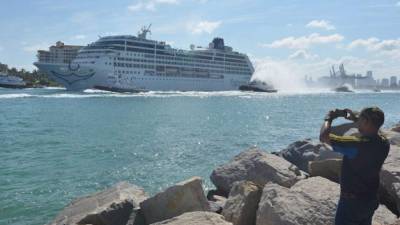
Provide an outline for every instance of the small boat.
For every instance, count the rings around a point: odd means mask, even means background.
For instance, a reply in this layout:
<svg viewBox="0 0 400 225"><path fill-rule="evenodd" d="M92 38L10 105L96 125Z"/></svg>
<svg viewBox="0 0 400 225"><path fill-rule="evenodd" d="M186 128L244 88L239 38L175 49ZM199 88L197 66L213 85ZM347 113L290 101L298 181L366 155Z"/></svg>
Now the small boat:
<svg viewBox="0 0 400 225"><path fill-rule="evenodd" d="M15 89L26 88L26 84L27 85L23 80L22 78L15 76L8 75L4 74L0 74L0 87L7 88L13 88Z"/></svg>
<svg viewBox="0 0 400 225"><path fill-rule="evenodd" d="M382 91L378 88L373 89L374 92L380 92Z"/></svg>
<svg viewBox="0 0 400 225"><path fill-rule="evenodd" d="M355 92L347 85L344 85L337 87L333 89L335 92Z"/></svg>
<svg viewBox="0 0 400 225"><path fill-rule="evenodd" d="M239 90L244 91L262 92L274 93L278 91L275 89L270 85L269 86L266 82L254 80L247 84L239 86Z"/></svg>

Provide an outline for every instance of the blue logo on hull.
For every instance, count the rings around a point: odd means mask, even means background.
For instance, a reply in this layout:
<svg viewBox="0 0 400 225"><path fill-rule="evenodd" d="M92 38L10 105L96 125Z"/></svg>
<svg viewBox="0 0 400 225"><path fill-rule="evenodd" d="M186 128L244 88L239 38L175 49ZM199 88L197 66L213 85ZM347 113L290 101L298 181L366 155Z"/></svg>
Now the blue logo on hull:
<svg viewBox="0 0 400 225"><path fill-rule="evenodd" d="M77 65L74 69L71 64L70 62L68 65L69 70L72 71L71 73L67 74L62 74L58 72L52 71L51 72L54 76L61 79L66 82L70 85L74 83L82 80L86 80L95 75L95 72L89 72L88 74L80 75L74 72L77 71L80 69L80 65L78 63ZM91 69L90 71L92 71Z"/></svg>
<svg viewBox="0 0 400 225"><path fill-rule="evenodd" d="M89 73L90 74L81 75L77 74L74 72L67 74L63 74L53 71L50 72L56 77L61 79L66 82L70 85L76 82L89 79L90 78L95 75L95 72Z"/></svg>

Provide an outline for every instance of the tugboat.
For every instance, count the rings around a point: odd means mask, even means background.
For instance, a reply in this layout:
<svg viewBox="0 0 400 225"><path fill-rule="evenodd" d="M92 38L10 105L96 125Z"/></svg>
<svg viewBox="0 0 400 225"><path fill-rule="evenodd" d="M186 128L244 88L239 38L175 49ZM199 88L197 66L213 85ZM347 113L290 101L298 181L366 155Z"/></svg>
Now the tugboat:
<svg viewBox="0 0 400 225"><path fill-rule="evenodd" d="M253 80L247 84L239 86L239 90L244 91L262 92L274 93L278 91L277 90L273 88L274 87L270 85L265 82L257 80Z"/></svg>
<svg viewBox="0 0 400 225"><path fill-rule="evenodd" d="M333 89L335 92L354 92L354 91L350 89L352 88L347 85L343 85L338 87L337 87Z"/></svg>
<svg viewBox="0 0 400 225"><path fill-rule="evenodd" d="M26 87L26 83L22 80L24 79L18 77L4 74L0 73L0 87L7 88L12 88L17 89L24 88Z"/></svg>

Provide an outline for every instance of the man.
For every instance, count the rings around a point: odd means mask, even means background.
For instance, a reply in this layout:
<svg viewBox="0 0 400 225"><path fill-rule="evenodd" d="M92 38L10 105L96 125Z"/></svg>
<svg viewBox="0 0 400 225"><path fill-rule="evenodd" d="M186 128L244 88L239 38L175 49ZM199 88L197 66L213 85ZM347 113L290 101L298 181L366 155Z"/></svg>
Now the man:
<svg viewBox="0 0 400 225"><path fill-rule="evenodd" d="M378 202L379 174L383 163L388 155L390 144L384 137L380 135L379 130L384 122L384 114L382 110L376 107L370 107L362 110L359 116L348 109L330 111L326 117L320 133L320 141L331 145L334 151L343 154L343 158L340 183L341 189L340 198L337 209L335 219L335 225L371 225L373 215L379 204ZM337 136L330 133L332 121L340 116L346 119L351 120L357 123L360 136Z"/></svg>

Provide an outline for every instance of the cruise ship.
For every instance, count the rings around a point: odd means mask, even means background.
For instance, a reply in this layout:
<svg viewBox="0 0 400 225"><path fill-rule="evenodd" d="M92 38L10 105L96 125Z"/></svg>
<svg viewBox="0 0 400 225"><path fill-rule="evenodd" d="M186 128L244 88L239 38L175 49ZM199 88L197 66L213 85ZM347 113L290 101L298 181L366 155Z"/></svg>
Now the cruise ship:
<svg viewBox="0 0 400 225"><path fill-rule="evenodd" d="M137 36L129 35L100 37L97 41L79 49L75 58L68 63L55 63L39 59L34 65L52 79L62 85L68 90L78 91L92 88L122 92L159 91L215 91L238 90L240 86L248 83L254 71L252 64L247 55L235 51L230 47L225 45L223 38L214 38L208 47L196 47L192 44L189 51L173 48L165 42L161 41L150 40L146 37L150 30L150 26L141 29Z"/></svg>

